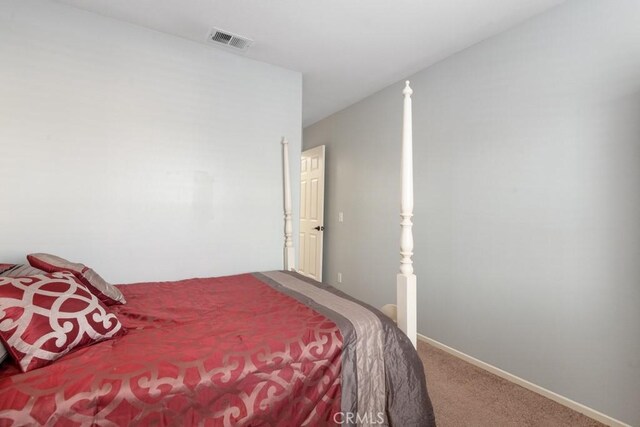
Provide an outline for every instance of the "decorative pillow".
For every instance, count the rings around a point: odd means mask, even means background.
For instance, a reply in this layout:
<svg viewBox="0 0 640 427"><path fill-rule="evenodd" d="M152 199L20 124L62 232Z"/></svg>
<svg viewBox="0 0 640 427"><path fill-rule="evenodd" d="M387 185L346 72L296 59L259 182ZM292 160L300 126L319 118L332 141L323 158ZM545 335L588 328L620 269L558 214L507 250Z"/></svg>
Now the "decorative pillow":
<svg viewBox="0 0 640 427"><path fill-rule="evenodd" d="M114 286L107 282L93 270L80 263L73 263L59 257L53 255L41 253L27 255L28 262L34 267L50 273L68 271L70 272L95 295L106 305L125 304L126 301L122 293Z"/></svg>
<svg viewBox="0 0 640 427"><path fill-rule="evenodd" d="M0 277L11 277L30 276L47 273L45 271L35 268L29 265L19 264L0 264Z"/></svg>
<svg viewBox="0 0 640 427"><path fill-rule="evenodd" d="M66 272L14 278L0 277L0 337L6 348L23 372L50 364L73 349L118 336L126 332L116 316L112 313L71 273Z"/></svg>
<svg viewBox="0 0 640 427"><path fill-rule="evenodd" d="M0 264L0 277L9 277L28 276L40 274L44 274L45 272L41 270L34 268L29 265L17 264ZM0 341L0 365L7 358L8 354L5 348Z"/></svg>

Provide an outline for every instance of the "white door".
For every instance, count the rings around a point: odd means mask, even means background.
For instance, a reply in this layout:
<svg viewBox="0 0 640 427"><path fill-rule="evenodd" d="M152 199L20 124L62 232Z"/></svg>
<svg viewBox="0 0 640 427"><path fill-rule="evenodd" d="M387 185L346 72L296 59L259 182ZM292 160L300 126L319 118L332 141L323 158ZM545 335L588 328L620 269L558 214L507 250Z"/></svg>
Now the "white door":
<svg viewBox="0 0 640 427"><path fill-rule="evenodd" d="M322 281L322 265L324 218L324 168L325 146L323 145L303 152L301 160L301 180L300 233L299 243L300 247L299 260L299 272L318 281Z"/></svg>

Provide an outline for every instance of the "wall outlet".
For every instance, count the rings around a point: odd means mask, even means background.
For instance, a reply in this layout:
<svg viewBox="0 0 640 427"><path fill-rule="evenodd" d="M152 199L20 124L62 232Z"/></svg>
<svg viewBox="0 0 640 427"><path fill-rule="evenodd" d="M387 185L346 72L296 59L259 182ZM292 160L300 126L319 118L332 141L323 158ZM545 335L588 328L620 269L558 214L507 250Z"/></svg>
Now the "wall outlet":
<svg viewBox="0 0 640 427"><path fill-rule="evenodd" d="M343 212L339 212L338 219L339 222L343 222Z"/></svg>
<svg viewBox="0 0 640 427"><path fill-rule="evenodd" d="M337 275L337 279L338 283L342 283L342 273L339 272Z"/></svg>

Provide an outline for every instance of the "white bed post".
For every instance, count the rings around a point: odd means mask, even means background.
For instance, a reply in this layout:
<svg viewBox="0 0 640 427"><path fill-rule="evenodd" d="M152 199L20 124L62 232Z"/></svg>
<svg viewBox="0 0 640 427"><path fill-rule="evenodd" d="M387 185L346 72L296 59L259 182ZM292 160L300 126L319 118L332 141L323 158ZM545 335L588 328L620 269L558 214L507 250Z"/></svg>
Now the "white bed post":
<svg viewBox="0 0 640 427"><path fill-rule="evenodd" d="M288 152L288 140L284 137L282 138L283 154L283 165L284 199L284 220L285 224L284 233L284 269L288 271L294 270L295 256L292 238L293 227L292 226L292 206L291 195L290 172Z"/></svg>
<svg viewBox="0 0 640 427"><path fill-rule="evenodd" d="M415 348L417 337L416 282L416 277L413 273L413 263L412 259L413 251L412 219L414 202L413 197L413 167L412 144L412 111L411 96L413 92L409 85L410 81L406 81L406 85L403 91L404 99L402 143L402 159L401 168L402 184L401 211L400 272L397 276L397 320L399 328L409 337Z"/></svg>

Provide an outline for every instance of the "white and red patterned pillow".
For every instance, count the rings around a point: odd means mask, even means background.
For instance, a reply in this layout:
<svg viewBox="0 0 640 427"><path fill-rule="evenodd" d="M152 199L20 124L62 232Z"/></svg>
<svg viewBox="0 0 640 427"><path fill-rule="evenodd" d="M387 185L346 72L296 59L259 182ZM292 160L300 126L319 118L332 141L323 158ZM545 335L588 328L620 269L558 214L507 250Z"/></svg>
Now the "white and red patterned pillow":
<svg viewBox="0 0 640 427"><path fill-rule="evenodd" d="M24 373L31 370L51 363L73 349L124 334L125 330L115 315L108 310L71 272L53 273L24 277L0 277L0 340Z"/></svg>
<svg viewBox="0 0 640 427"><path fill-rule="evenodd" d="M46 273L44 271L34 268L29 265L17 264L0 264L0 277L10 277L27 276ZM8 357L8 353L0 341L0 365Z"/></svg>
<svg viewBox="0 0 640 427"><path fill-rule="evenodd" d="M69 271L83 284L106 305L125 304L126 301L122 293L114 286L108 283L92 269L80 263L74 263L57 256L43 253L26 255L31 266L45 271L51 273Z"/></svg>

